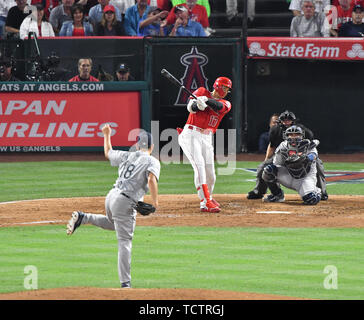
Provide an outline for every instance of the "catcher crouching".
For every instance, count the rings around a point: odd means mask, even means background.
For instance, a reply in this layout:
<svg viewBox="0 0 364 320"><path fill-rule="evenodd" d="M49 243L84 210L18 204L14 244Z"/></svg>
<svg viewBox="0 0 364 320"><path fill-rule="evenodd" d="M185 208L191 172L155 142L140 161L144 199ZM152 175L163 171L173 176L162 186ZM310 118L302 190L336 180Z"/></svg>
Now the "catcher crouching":
<svg viewBox="0 0 364 320"><path fill-rule="evenodd" d="M315 205L321 201L321 189L316 186L317 178L316 160L318 156L317 147L320 141L316 140L311 141L304 138L304 133L301 127L294 125L286 130L284 134L284 141L279 145L274 154L273 163L268 165L264 168L262 177L269 187L272 193L263 199L264 202L282 202L285 200L283 191L280 187L280 184L299 193L303 201L303 204L310 205Z"/></svg>

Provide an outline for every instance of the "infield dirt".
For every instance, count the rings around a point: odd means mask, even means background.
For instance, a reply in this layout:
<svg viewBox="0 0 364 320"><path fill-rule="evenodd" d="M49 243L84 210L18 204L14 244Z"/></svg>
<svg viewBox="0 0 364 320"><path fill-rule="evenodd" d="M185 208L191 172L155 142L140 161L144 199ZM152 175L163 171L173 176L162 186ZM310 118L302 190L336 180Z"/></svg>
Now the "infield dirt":
<svg viewBox="0 0 364 320"><path fill-rule="evenodd" d="M247 200L245 194L219 194L214 197L221 204L222 211L217 214L200 213L199 208L199 202L196 195L160 195L159 202L160 206L156 213L145 217L138 214L137 219L137 226L178 226L243 227L314 227L327 228L331 227L360 228L364 227L364 196L340 196L330 195L329 201L322 201L316 206L304 206L298 195L286 195L286 202L273 204L264 203L260 200ZM108 288L57 288L59 289L25 291L0 295L0 299L78 300L112 300L116 299L143 300L227 300L266 300L299 299L299 298L253 293L192 289L135 289L125 290ZM89 198L79 198L32 200L4 203L0 203L0 227L9 227L29 225L60 224L66 224L73 210L79 210L92 213L104 214L104 197L91 197ZM145 201L150 201L150 197L146 196Z"/></svg>

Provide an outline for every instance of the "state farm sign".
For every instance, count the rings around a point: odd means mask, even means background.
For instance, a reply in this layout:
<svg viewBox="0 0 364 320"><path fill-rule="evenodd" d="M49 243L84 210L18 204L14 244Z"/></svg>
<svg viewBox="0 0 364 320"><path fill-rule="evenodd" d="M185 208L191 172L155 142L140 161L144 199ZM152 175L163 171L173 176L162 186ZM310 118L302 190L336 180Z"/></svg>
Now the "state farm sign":
<svg viewBox="0 0 364 320"><path fill-rule="evenodd" d="M313 59L338 60L359 60L364 59L363 40L354 38L281 38L250 37L248 40L248 44L251 58L268 57L294 58Z"/></svg>

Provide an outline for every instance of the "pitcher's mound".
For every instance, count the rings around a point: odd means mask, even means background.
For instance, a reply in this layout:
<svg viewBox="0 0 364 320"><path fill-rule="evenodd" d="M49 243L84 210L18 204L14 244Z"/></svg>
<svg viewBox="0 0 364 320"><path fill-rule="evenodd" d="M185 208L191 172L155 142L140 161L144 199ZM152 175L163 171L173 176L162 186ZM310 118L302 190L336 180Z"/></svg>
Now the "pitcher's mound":
<svg viewBox="0 0 364 320"><path fill-rule="evenodd" d="M73 288L62 288L43 290L34 290L4 294L0 294L0 300L299 300L302 298L295 298L291 297L267 294L251 293L217 290L193 289L129 289L109 288L75 287Z"/></svg>

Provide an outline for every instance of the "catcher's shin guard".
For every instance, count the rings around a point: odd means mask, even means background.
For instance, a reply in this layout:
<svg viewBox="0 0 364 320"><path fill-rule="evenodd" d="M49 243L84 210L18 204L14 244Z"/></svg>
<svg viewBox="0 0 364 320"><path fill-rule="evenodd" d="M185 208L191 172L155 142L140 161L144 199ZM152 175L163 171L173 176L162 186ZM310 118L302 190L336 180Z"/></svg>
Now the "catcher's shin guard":
<svg viewBox="0 0 364 320"><path fill-rule="evenodd" d="M274 164L270 164L266 166L263 168L262 178L266 183L268 183L276 182L277 179L278 169Z"/></svg>

